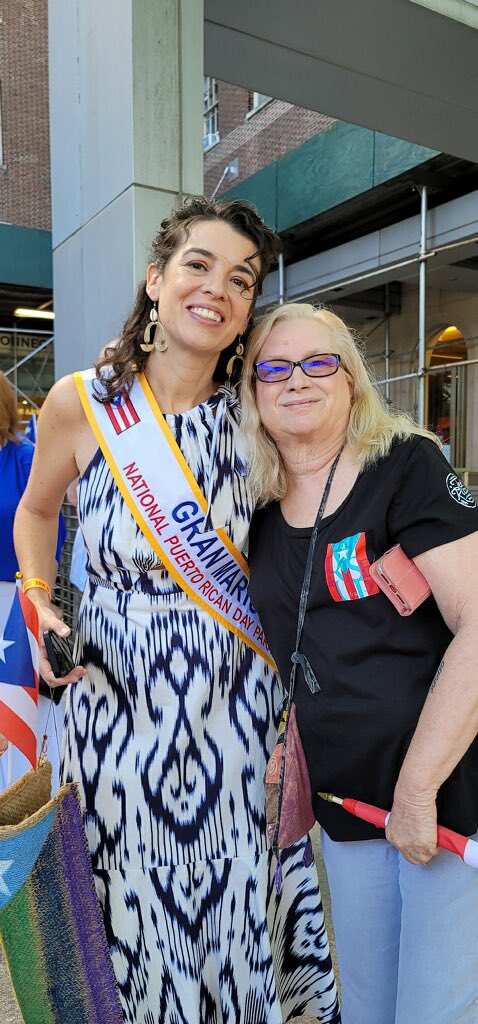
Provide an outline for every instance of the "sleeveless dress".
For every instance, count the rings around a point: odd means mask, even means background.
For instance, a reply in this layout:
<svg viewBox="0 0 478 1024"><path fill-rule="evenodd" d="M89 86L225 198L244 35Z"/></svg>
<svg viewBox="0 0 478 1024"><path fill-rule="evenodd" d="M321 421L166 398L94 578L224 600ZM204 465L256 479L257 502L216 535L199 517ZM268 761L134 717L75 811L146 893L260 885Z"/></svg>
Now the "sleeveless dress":
<svg viewBox="0 0 478 1024"><path fill-rule="evenodd" d="M265 840L264 768L274 744L281 699L279 682L262 658L200 608L177 586L137 527L98 448L78 487L78 511L87 549L89 579L80 610L76 653L89 675L68 689L63 776L79 782L95 876L126 1022L134 1024L280 1024L303 1012L335 1024L340 1018L315 866L304 867L304 842L283 854L283 889L278 897L274 885L275 862ZM187 413L165 417L208 502L212 525L225 525L237 548L244 548L252 509L238 429L220 393ZM143 444L155 444L151 431L141 438Z"/></svg>

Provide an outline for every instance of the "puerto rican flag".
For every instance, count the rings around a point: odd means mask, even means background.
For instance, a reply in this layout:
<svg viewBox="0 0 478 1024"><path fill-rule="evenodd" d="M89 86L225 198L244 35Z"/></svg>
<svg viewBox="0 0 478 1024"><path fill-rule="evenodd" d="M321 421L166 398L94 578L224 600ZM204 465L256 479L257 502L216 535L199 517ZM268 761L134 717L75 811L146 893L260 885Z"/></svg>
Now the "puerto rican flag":
<svg viewBox="0 0 478 1024"><path fill-rule="evenodd" d="M342 539L336 543L328 545L325 562L325 571L328 588L334 600L338 602L359 599L374 594L379 593L379 589L370 575L370 565L366 552L366 534L362 532Z"/></svg>
<svg viewBox="0 0 478 1024"><path fill-rule="evenodd" d="M119 434L130 428L139 422L139 417L129 397L126 392L123 392L117 396L109 403L105 404L105 408L116 434Z"/></svg>
<svg viewBox="0 0 478 1024"><path fill-rule="evenodd" d="M15 584L0 583L0 732L21 751L35 768L37 761L37 728L39 671L38 618L35 606Z"/></svg>
<svg viewBox="0 0 478 1024"><path fill-rule="evenodd" d="M32 444L35 444L37 439L37 419L35 414L32 414L28 422L24 431L24 437L31 441Z"/></svg>

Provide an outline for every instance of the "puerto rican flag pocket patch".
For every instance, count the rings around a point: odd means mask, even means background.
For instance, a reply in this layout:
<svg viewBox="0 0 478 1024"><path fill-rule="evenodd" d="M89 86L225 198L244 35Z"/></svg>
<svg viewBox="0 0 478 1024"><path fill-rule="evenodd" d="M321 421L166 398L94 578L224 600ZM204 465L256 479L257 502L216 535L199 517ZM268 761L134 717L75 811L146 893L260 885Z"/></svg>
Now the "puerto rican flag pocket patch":
<svg viewBox="0 0 478 1024"><path fill-rule="evenodd" d="M366 552L366 540L365 533L361 532L328 545L325 561L325 572L328 589L334 601L339 602L359 599L379 593L379 589L369 573L370 564Z"/></svg>
<svg viewBox="0 0 478 1024"><path fill-rule="evenodd" d="M125 391L113 399L111 403L106 403L105 408L116 434L119 434L130 428L139 422L139 417L129 397Z"/></svg>

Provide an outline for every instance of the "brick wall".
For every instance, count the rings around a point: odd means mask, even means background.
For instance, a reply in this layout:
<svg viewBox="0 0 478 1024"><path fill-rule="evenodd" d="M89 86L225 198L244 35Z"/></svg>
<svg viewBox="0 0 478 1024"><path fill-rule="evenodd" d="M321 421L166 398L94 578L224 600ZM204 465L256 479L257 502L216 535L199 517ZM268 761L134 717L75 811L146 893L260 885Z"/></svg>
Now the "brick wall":
<svg viewBox="0 0 478 1024"><path fill-rule="evenodd" d="M249 91L223 82L218 82L218 89L219 131L220 139L225 138L234 129L240 124L243 123L250 106L250 95Z"/></svg>
<svg viewBox="0 0 478 1024"><path fill-rule="evenodd" d="M49 230L51 226L48 75L48 33L47 26L48 0L0 0L0 85L2 96L2 129L4 166L0 168L0 220L22 226Z"/></svg>
<svg viewBox="0 0 478 1024"><path fill-rule="evenodd" d="M336 120L323 114L273 99L247 118L246 114L251 105L251 94L245 90L219 82L219 126L220 142L205 154L204 167L204 193L209 196L216 186L226 165L234 159L238 160L239 176L233 183L237 184L300 145L309 138L325 130ZM217 195L231 187L231 181L224 181Z"/></svg>

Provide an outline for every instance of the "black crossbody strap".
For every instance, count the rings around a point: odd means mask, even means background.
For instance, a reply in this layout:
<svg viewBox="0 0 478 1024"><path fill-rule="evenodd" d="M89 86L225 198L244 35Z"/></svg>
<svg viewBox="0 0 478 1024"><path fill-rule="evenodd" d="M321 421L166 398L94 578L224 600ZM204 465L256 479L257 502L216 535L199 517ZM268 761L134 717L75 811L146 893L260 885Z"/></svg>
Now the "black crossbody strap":
<svg viewBox="0 0 478 1024"><path fill-rule="evenodd" d="M306 656L299 650L306 610L310 584L315 546L321 520L324 512L334 476L341 453L342 448L335 459L328 476L317 515L309 545L308 554L300 598L296 639L296 648L291 657L292 665L290 675L289 686L283 718L285 722L278 787L278 794L277 817L272 844L272 848L278 858L278 864L276 870L276 888L279 893L282 883L282 878L279 851L279 836L285 777L286 755L290 716L290 710L294 693L296 679L297 665L301 665L308 685L313 693L319 691L320 687Z"/></svg>
<svg viewBox="0 0 478 1024"><path fill-rule="evenodd" d="M306 681L312 693L319 691L320 686L306 656L300 650L300 645L309 593L315 547L320 525L329 495L335 473L342 452L342 448L334 460L328 476L310 540L305 571L300 598L299 605L295 650L291 656L292 665L290 674L287 710L289 710L295 687L297 667L300 663L303 670Z"/></svg>

